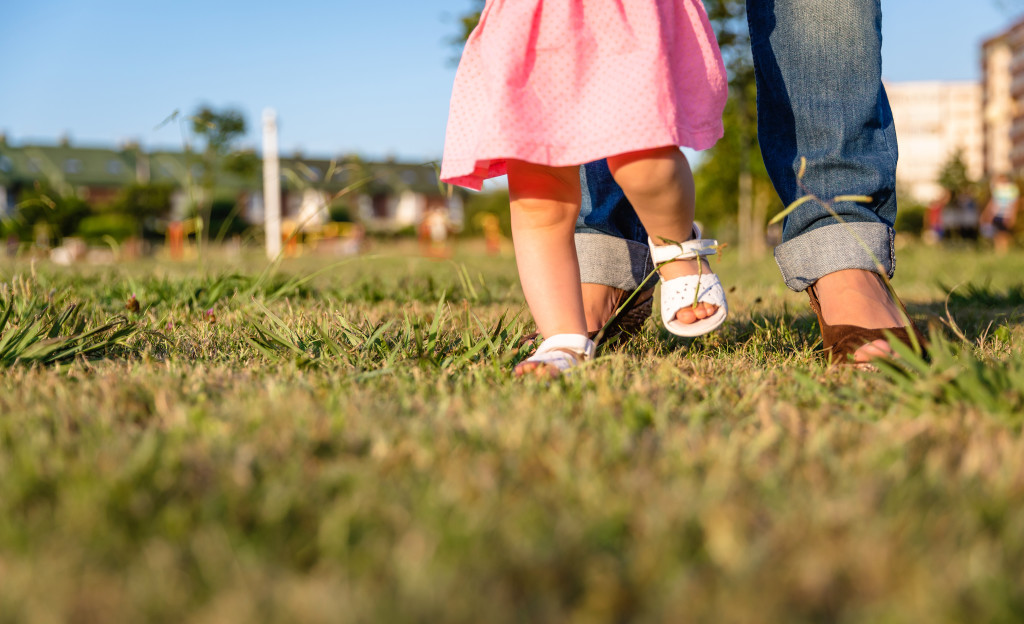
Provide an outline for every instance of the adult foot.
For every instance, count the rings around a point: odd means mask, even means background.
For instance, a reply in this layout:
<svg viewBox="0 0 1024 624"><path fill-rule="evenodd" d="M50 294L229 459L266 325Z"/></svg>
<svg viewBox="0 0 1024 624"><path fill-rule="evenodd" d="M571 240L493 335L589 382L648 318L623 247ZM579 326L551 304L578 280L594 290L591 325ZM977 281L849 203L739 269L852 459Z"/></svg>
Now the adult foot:
<svg viewBox="0 0 1024 624"><path fill-rule="evenodd" d="M876 273L864 270L850 269L829 274L819 279L814 286L819 302L823 321L830 326L846 325L870 329L886 329L904 327L905 323L899 306L893 299L884 283ZM882 338L865 344L854 351L853 358L856 363L866 363L875 358L891 356L893 352L888 342Z"/></svg>
<svg viewBox="0 0 1024 624"><path fill-rule="evenodd" d="M588 334L594 336L610 321L620 307L627 305L623 311L607 329L603 341L620 334L630 335L637 333L651 314L653 298L653 288L649 288L637 294L626 304L632 292L597 283L582 283L581 287Z"/></svg>

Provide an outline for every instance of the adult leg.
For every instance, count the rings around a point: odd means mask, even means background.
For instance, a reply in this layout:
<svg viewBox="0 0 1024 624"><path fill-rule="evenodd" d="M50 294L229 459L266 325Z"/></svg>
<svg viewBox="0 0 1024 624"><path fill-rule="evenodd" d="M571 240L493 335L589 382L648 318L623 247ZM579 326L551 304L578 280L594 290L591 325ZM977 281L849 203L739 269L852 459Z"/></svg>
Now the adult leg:
<svg viewBox="0 0 1024 624"><path fill-rule="evenodd" d="M758 134L767 170L784 205L810 192L825 201L841 195L871 196L871 202L833 202L833 213L817 202L803 203L784 223L782 244L774 252L787 286L799 292L813 285L821 303L822 316L829 325L852 325L869 329L902 326L900 310L874 272L880 269L891 277L894 269L893 228L896 212L895 175L898 147L890 109L881 80L881 0L746 0L758 94ZM861 361L889 352L888 344L880 339L859 349L854 357ZM807 170L801 179L797 176L805 157Z"/></svg>

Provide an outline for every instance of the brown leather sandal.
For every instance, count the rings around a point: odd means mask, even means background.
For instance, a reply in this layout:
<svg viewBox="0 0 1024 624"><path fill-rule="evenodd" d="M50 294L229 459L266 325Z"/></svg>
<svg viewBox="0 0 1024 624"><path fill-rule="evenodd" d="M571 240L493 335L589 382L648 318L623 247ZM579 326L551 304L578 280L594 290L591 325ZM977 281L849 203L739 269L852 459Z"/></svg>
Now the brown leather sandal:
<svg viewBox="0 0 1024 624"><path fill-rule="evenodd" d="M600 342L609 342L619 337L627 337L637 334L642 328L644 323L652 314L654 288L652 287L639 292L633 300L628 303L621 313L614 317L605 329L600 338ZM616 309L622 306L624 302L632 293L624 290L615 304ZM599 330L591 333L590 338L595 340L601 332Z"/></svg>
<svg viewBox="0 0 1024 624"><path fill-rule="evenodd" d="M897 340L909 346L913 346L913 341L906 327L900 326L889 328L869 329L851 325L828 325L823 319L820 303L812 285L807 288L811 306L815 313L821 330L823 345L823 352L829 365L837 364L862 365L867 363L854 362L851 357L861 347L876 340L888 340L887 332ZM911 327L921 348L927 353L927 341L911 320ZM910 316L902 302L896 297L896 302L909 320Z"/></svg>

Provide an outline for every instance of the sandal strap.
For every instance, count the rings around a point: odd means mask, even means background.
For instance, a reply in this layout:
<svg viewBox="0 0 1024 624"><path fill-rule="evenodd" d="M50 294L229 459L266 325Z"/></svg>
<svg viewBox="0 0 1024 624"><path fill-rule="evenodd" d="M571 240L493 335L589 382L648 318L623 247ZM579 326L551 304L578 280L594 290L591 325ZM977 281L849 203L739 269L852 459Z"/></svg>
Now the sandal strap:
<svg viewBox="0 0 1024 624"><path fill-rule="evenodd" d="M662 282L661 299L662 322L668 331L678 336L693 337L705 334L719 327L728 316L728 306L724 290L717 275L705 273L701 276L694 275L681 277ZM697 302L715 305L718 309L712 316L687 324L676 321L676 315L679 310L692 306L696 297Z"/></svg>
<svg viewBox="0 0 1024 624"><path fill-rule="evenodd" d="M548 354L554 352L559 352L564 353L567 351L577 354L581 360L590 359L593 355L595 347L594 343L591 339L584 335L578 334L556 334L545 339L530 359L535 356Z"/></svg>
<svg viewBox="0 0 1024 624"><path fill-rule="evenodd" d="M535 353L524 361L541 364L553 367L561 373L565 373L582 362L592 357L595 347L594 343L587 336L574 334L558 334L547 338L538 348Z"/></svg>
<svg viewBox="0 0 1024 624"><path fill-rule="evenodd" d="M850 356L865 345L876 340L888 340L889 336L910 347L914 344L907 327L899 326L890 328L872 329L849 325L830 325L825 323L814 285L807 288L812 309L816 314L822 337L822 350L828 364L848 364ZM912 321L910 327L920 347L927 353L928 341ZM909 319L909 314L902 302L897 297L896 302Z"/></svg>
<svg viewBox="0 0 1024 624"><path fill-rule="evenodd" d="M681 308L693 306L695 301L710 304L721 308L727 305L724 290L717 275L713 273L706 273L700 276L696 275L683 276L662 282L662 307L664 316L672 319Z"/></svg>
<svg viewBox="0 0 1024 624"><path fill-rule="evenodd" d="M823 331L823 349L829 364L844 364L849 362L849 358L860 348L876 340L888 340L890 337L908 346L913 346L913 341L906 327L901 326L897 327L876 329L868 329L856 326L844 325L828 326L829 331L828 342L826 344ZM914 330L919 344L923 348L926 344L925 340L914 326Z"/></svg>
<svg viewBox="0 0 1024 624"><path fill-rule="evenodd" d="M728 315L728 308L724 291L717 275L709 272L698 275L685 276L668 280L661 278L661 303L662 321L667 330L679 336L692 337L700 336L716 329L723 323ZM664 263L676 260L698 259L718 254L718 241L713 239L702 239L700 229L694 224L691 240L663 245L655 245L652 239L648 236L648 242L654 264L657 268ZM688 324L677 322L675 318L678 311L694 304L695 301L715 305L718 309L714 314L706 318Z"/></svg>
<svg viewBox="0 0 1024 624"><path fill-rule="evenodd" d="M683 260L716 255L718 251L718 241L714 239L704 239L696 238L680 243L672 243L665 245L656 245L648 236L648 241L653 263L658 266L666 262L677 260Z"/></svg>

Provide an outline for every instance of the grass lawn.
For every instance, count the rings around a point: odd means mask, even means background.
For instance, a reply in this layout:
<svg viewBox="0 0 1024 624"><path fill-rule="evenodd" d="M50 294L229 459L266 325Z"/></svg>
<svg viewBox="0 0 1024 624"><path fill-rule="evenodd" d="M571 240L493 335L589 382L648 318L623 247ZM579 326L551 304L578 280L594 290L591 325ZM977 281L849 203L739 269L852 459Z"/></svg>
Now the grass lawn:
<svg viewBox="0 0 1024 624"><path fill-rule="evenodd" d="M487 257L469 242L449 262L420 259L413 247L385 247L343 263L311 258L288 259L272 276L255 257L180 264L147 261L104 268L0 261L0 319L11 313L0 333L0 622L547 622L1019 622L1024 609L1024 251L1001 257L964 248L904 247L894 282L915 319L951 315L965 340L947 331L930 365L906 357L907 373L826 370L816 358L817 328L805 297L785 290L771 257L741 266L733 253L715 266L730 292L731 321L715 336L679 341L649 322L643 334L560 381L512 380L520 336L532 330L510 257ZM29 328L38 315L43 336L3 349L3 340ZM128 323L80 339L40 341L98 328L121 315Z"/></svg>

